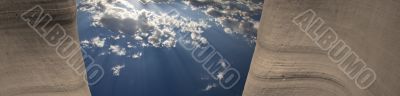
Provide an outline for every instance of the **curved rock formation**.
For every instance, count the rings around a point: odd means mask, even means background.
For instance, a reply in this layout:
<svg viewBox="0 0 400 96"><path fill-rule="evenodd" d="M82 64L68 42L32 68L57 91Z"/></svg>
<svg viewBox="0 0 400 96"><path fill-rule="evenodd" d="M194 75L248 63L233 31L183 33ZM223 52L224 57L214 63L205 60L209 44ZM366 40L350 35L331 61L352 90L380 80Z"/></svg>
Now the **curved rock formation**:
<svg viewBox="0 0 400 96"><path fill-rule="evenodd" d="M399 39L400 33L399 29L400 21L400 2L395 0L265 0L261 25L260 23L257 44L250 71L247 80L243 96L400 96L400 82L398 84L400 68L400 44Z"/></svg>
<svg viewBox="0 0 400 96"><path fill-rule="evenodd" d="M78 45L71 43L73 41L78 41L78 37L76 29L76 9L75 0L2 0L0 3L0 54L0 96L90 96L88 85L84 79L85 77L84 64L82 58L82 54L79 49L79 42ZM78 48L78 49L70 50L73 48Z"/></svg>

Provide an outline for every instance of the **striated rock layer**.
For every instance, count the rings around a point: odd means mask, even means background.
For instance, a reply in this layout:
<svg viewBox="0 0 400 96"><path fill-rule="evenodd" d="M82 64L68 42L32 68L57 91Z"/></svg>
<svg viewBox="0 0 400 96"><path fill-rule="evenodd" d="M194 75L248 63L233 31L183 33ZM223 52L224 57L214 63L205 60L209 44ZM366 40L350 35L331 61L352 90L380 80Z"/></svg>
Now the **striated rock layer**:
<svg viewBox="0 0 400 96"><path fill-rule="evenodd" d="M400 30L400 1L394 0L265 0L261 23L259 28L257 44L249 74L247 79L243 96L400 96L400 74L400 58ZM348 45L339 51L344 54L328 54L333 48L337 51L334 45ZM338 37L332 41L320 42L321 38L326 39L331 37ZM321 25L320 31L316 25ZM337 43L341 40L345 43Z"/></svg>
<svg viewBox="0 0 400 96"><path fill-rule="evenodd" d="M49 30L54 27L55 24L60 24L65 30L65 36L70 36L76 41L78 41L78 37L76 29L76 9L75 0L1 0L0 3L0 81L0 96L90 96L89 88L85 80L85 72L81 70L85 68L82 58L82 53L78 51L63 50L61 56L65 55L69 52L77 52L67 58L63 58L58 55L56 51L57 47L48 44L36 31L40 32L47 32L55 36L64 30L60 29L54 29L51 33ZM44 14L48 13L53 19L46 25L42 22L34 27L29 27L29 26L26 20L31 20L30 24L36 23L38 22L33 22L37 17L36 15L28 14L24 18L23 13L32 8L37 5L42 6ZM71 64L67 64L66 60L73 60L73 68ZM60 39L57 37L53 38L49 36L50 41ZM38 9L31 11L34 12L42 12ZM62 49L66 46L62 46L58 49ZM55 44L59 44L61 43L49 42ZM80 47L74 46L75 49ZM45 31L39 28L43 28ZM79 69L81 71L75 71ZM35 31L34 28L38 29ZM75 66L80 66L79 68ZM39 16L43 17L44 15Z"/></svg>

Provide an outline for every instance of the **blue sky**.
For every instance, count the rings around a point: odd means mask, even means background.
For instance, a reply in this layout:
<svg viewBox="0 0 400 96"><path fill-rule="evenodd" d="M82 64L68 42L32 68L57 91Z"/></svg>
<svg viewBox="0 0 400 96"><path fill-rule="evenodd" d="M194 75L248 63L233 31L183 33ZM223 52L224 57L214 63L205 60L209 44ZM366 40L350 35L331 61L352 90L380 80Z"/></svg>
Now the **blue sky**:
<svg viewBox="0 0 400 96"><path fill-rule="evenodd" d="M255 43L257 26L261 14L262 2L257 0L251 1L199 1L147 0L143 2L131 0L80 0L78 6L78 22L80 35L81 45L91 56L95 57L97 63L102 64L106 71L106 75L99 85L91 86L93 96L139 96L143 95L160 96L184 96L190 94L193 96L224 96L220 94L227 96L239 96L244 85L245 78L240 81L242 83L230 90L225 90L218 84L218 80L213 80L205 71L201 69L201 64L196 64L188 55L191 51L183 50L178 43L185 43L197 47L213 45L235 68L236 66L241 73L241 77L246 77ZM158 90L159 93L153 93L149 90ZM189 38L179 40L184 36ZM188 90L182 93L178 90ZM164 81L156 80L157 79L164 79ZM172 77L160 76L167 75Z"/></svg>

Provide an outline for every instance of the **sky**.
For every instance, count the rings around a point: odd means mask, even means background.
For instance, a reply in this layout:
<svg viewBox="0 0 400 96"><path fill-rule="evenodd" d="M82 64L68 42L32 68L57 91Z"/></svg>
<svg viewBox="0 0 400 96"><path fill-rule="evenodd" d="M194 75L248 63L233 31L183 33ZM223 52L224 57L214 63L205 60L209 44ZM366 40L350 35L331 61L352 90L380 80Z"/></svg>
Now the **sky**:
<svg viewBox="0 0 400 96"><path fill-rule="evenodd" d="M213 43L216 48L222 48L221 54L233 61L232 66L244 66L240 71L246 71L250 63L252 51L254 48L256 37L257 28L261 14L262 4L262 0L241 0L237 1L223 0L186 0L182 1L178 0L142 0L138 1L134 0L78 0L78 13L83 13L88 14L88 21L82 20L78 18L78 22L88 22L86 26L90 26L90 30L80 31L81 37L81 44L84 49L94 53L96 59L102 63L111 62L106 60L114 60L124 61L128 59L132 60L128 63L147 62L149 56L160 53L146 52L146 50L156 51L159 49L171 50L166 54L171 54L172 50L178 49L179 42L189 44L195 47L202 47ZM130 70L133 65L122 62L112 62L111 67L106 67L113 78L118 78L124 76L123 72ZM206 83L201 85L200 91L204 92L221 89L220 85L212 80L210 76L205 75L196 78ZM217 73L218 80L223 79L224 73ZM235 63L247 62L241 65ZM189 37L184 39L179 39L185 36ZM175 58L172 55L166 57ZM224 47L232 49L227 50ZM230 55L239 55L237 56L228 56ZM104 64L101 66L110 66ZM111 58L119 58L117 59L109 59ZM244 73L245 77L247 72ZM232 50L237 52L231 52ZM179 52L173 54L179 54Z"/></svg>

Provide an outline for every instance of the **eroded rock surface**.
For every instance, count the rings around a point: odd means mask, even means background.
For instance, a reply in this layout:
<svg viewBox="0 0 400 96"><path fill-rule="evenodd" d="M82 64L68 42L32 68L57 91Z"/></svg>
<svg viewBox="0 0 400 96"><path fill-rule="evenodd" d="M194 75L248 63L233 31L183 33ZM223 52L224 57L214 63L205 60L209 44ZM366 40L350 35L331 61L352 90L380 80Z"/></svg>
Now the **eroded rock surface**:
<svg viewBox="0 0 400 96"><path fill-rule="evenodd" d="M62 32L62 29L56 29L50 32L51 28L53 28L55 24L60 24L65 30L65 36L69 36L76 41L78 41L78 37L76 29L76 9L75 0L1 0L0 3L0 74L0 96L90 96L89 88L85 80L85 71L82 71L82 66L85 67L82 61L82 53L79 51L72 56L68 56L74 60L73 66L81 66L78 72L66 62L68 59L61 58L57 53L56 47L48 44L33 28L29 26L27 22L24 18L32 20L31 24L33 24L33 18L36 18L35 15L29 14L22 17L24 12L38 5L43 9L43 14L39 17L43 17L47 12L52 18L51 22L46 25L42 22L34 27L40 32L47 32L51 35L55 36L59 33L55 31ZM47 39L54 39L52 41L59 38L48 37ZM40 12L40 10L35 10L31 12ZM74 51L66 50L72 53ZM61 43L53 43L57 45ZM65 47L61 45L61 49Z"/></svg>
<svg viewBox="0 0 400 96"><path fill-rule="evenodd" d="M400 2L395 0L293 0L265 0L262 18L262 21L259 27L256 50L254 54L250 71L247 79L243 96L400 96L400 85L398 81L400 77L397 73L400 73L400 44L399 39L400 33L399 29L400 21ZM342 40L349 47L350 51L344 55L337 58L330 58L328 53L330 49L325 50L314 42L317 40L324 35L322 29L326 30L331 27L331 33L336 32L337 41ZM358 57L357 61L361 60L365 62L365 66L361 63L345 63L355 66L349 67L339 67L339 65L343 65L346 59L350 56L350 52L354 52ZM315 22L319 16L324 23L320 30L315 32L314 40L308 34L314 31L317 27L308 22L309 20ZM310 14L303 15L307 10L312 10ZM293 21L298 16L304 17ZM372 82L369 86L367 82ZM319 25L321 22L314 24ZM315 16L315 18L307 18ZM376 79L373 79L375 75Z"/></svg>

